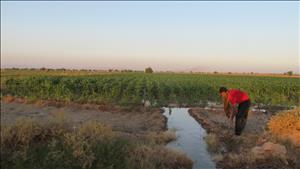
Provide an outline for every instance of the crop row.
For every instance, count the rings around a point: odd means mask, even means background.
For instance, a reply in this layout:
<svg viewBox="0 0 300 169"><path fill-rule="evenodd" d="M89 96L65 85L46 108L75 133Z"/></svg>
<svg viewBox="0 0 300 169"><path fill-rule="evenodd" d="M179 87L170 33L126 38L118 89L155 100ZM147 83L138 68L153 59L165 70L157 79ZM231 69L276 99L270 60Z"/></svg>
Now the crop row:
<svg viewBox="0 0 300 169"><path fill-rule="evenodd" d="M299 105L300 88L299 83L299 78L262 77L248 76L205 75L181 74L155 74L133 73L127 74L117 74L107 75L63 77L65 76L33 76L21 78L13 78L7 79L1 87L1 91L2 95L12 95L22 97L30 97L40 99L52 99L62 101L91 102L107 102L121 104L141 104L142 100L150 100L150 102L159 105L164 105L171 102L193 104L197 104L209 101L213 101L220 102L218 91L219 86L225 86L229 88L238 88L246 91L250 96L253 103L261 103L269 105Z"/></svg>

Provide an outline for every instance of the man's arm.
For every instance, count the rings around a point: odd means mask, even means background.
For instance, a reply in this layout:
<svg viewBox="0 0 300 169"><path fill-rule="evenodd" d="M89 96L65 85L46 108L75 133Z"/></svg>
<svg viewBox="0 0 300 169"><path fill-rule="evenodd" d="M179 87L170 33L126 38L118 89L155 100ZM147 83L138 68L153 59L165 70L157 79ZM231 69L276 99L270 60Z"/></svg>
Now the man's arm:
<svg viewBox="0 0 300 169"><path fill-rule="evenodd" d="M231 108L230 118L232 121L237 112L237 109L235 105L234 104Z"/></svg>
<svg viewBox="0 0 300 169"><path fill-rule="evenodd" d="M223 100L224 104L224 111L227 117L229 118L231 113L230 111L230 107L228 98L224 98Z"/></svg>

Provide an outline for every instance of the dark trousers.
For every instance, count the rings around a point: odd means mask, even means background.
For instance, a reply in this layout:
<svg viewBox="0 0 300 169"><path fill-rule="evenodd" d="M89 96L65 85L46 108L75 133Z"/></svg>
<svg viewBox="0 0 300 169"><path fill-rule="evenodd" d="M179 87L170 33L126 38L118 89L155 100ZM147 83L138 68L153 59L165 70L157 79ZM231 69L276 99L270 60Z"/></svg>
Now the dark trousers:
<svg viewBox="0 0 300 169"><path fill-rule="evenodd" d="M248 100L243 102L238 105L238 113L236 114L235 127L235 134L237 135L241 135L242 132L246 124L248 113L251 103L250 100Z"/></svg>

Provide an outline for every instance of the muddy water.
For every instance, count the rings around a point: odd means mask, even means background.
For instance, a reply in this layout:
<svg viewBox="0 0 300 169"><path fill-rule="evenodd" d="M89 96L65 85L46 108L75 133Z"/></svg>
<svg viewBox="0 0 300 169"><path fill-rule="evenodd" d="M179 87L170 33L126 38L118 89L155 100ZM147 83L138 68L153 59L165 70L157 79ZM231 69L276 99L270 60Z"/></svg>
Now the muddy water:
<svg viewBox="0 0 300 169"><path fill-rule="evenodd" d="M212 160L210 154L206 151L207 146L203 138L206 134L205 130L195 121L193 117L190 116L188 112L188 108L164 108L165 111L164 114L168 119L167 126L169 130L175 129L177 137L177 139L169 143L167 146L181 151L186 153L194 162L193 169L216 169L215 165Z"/></svg>

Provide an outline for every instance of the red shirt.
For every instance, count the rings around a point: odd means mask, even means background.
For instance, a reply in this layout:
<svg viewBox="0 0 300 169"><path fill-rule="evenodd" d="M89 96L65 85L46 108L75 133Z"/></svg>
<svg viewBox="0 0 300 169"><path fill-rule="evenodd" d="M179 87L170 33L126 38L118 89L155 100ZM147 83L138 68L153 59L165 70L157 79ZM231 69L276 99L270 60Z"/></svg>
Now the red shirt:
<svg viewBox="0 0 300 169"><path fill-rule="evenodd" d="M250 100L248 95L247 93L237 89L230 89L232 90L228 90L228 99L234 107L235 104L239 104L243 102L243 101Z"/></svg>

